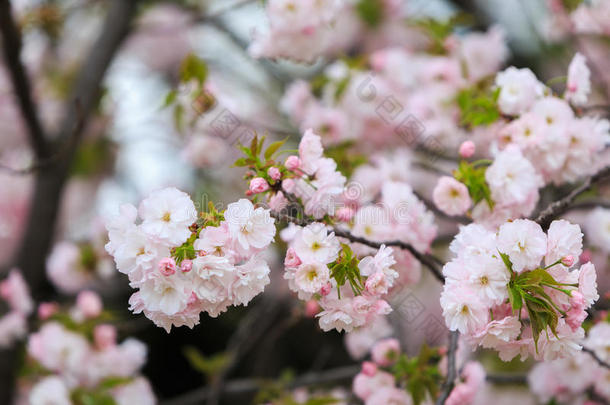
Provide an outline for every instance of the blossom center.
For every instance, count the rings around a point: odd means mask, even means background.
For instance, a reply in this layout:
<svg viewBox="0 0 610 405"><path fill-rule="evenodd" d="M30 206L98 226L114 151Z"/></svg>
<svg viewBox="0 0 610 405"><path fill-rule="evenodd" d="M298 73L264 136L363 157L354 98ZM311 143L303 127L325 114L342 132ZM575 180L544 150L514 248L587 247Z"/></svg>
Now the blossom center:
<svg viewBox="0 0 610 405"><path fill-rule="evenodd" d="M171 213L169 212L167 212L163 215L162 220L165 222L170 222L171 220Z"/></svg>

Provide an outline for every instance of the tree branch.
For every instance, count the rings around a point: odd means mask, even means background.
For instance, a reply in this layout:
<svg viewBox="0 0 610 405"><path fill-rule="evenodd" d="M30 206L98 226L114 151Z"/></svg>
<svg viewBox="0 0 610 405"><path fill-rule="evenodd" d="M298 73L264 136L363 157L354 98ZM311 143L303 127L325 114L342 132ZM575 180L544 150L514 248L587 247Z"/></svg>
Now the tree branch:
<svg viewBox="0 0 610 405"><path fill-rule="evenodd" d="M318 372L312 372L304 374L295 378L291 383L287 384L287 389L293 389L299 387L330 383L351 380L362 368L358 365L351 365ZM250 394L258 391L265 381L264 379L247 378L229 381L223 387L222 392L227 395ZM178 397L161 402L160 405L181 405L198 404L209 397L210 393L210 389L205 387L197 389Z"/></svg>
<svg viewBox="0 0 610 405"><path fill-rule="evenodd" d="M9 0L0 0L0 30L2 34L3 41L2 46L4 50L4 58L10 74L15 93L17 97L24 120L28 128L29 140L34 151L38 159L43 159L47 157L49 152L43 129L36 110L31 94L31 86L24 67L20 58L22 43L20 34L16 24L12 16L11 8Z"/></svg>
<svg viewBox="0 0 610 405"><path fill-rule="evenodd" d="M256 309L249 311L245 318L241 320L237 329L231 337L227 345L227 351L230 357L228 363L214 379L207 393L207 401L208 405L214 405L218 404L223 391L224 381L239 362L252 348L258 342L269 327L276 319L278 312L287 306L272 297L264 296L262 301Z"/></svg>
<svg viewBox="0 0 610 405"><path fill-rule="evenodd" d="M448 361L447 372L447 376L446 380L441 389L441 392L436 402L436 405L443 405L449 396L455 385L455 381L457 377L456 356L457 349L459 337L459 331L451 331L450 334L448 351L447 355Z"/></svg>
<svg viewBox="0 0 610 405"><path fill-rule="evenodd" d="M535 222L539 223L543 228L547 228L551 221L558 216L564 213L569 209L570 205L577 197L591 188L595 184L604 180L610 176L610 166L606 166L597 173L589 177L579 186L574 189L561 199L550 204L536 217Z"/></svg>
<svg viewBox="0 0 610 405"><path fill-rule="evenodd" d="M592 349L583 346L582 351L587 353L602 367L607 368L605 369L610 369L610 364L599 357Z"/></svg>
<svg viewBox="0 0 610 405"><path fill-rule="evenodd" d="M382 245L394 247L409 251L418 261L430 270L437 280L444 283L444 277L442 274L442 261L434 256L430 254L421 253L410 244L399 240L387 241L380 242L372 241L368 239L351 234L349 231L335 227L332 231L334 232L336 236L350 240L351 242L358 243L377 249L379 249ZM309 221L297 219L289 215L272 211L271 215L278 220L281 221L291 222L300 226L305 226L310 223Z"/></svg>
<svg viewBox="0 0 610 405"><path fill-rule="evenodd" d="M45 262L54 233L63 188L68 176L72 161L87 120L99 99L100 85L108 67L116 54L123 40L127 36L138 2L137 0L113 0L110 4L108 12L98 38L85 58L68 101L67 115L64 119L58 137L58 145L66 145L67 149L64 156L36 173L35 187L30 206L28 221L15 261L15 266L21 269L33 296L37 300L43 298L48 284L45 277ZM17 354L17 350L0 350L0 403L10 404L13 395ZM3 5L5 0L0 0Z"/></svg>

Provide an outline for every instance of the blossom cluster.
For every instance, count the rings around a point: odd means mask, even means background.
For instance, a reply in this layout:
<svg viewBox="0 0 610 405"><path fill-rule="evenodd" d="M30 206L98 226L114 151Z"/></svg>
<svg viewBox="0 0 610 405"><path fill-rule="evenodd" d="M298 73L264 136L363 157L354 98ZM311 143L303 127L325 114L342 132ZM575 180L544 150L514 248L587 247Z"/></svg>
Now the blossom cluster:
<svg viewBox="0 0 610 405"><path fill-rule="evenodd" d="M553 401L559 403L578 403L587 399L592 391L605 400L610 400L610 388L608 383L610 379L610 371L592 360L589 354L580 352L569 358L559 359L553 361L537 363L528 374L528 382L532 391L543 404ZM598 358L607 363L610 359L609 351L610 345L610 324L601 321L590 329L587 337L583 342L584 346L594 351Z"/></svg>
<svg viewBox="0 0 610 405"><path fill-rule="evenodd" d="M107 279L116 274L112 259L105 250L106 231L102 219L98 217L93 222L86 239L76 242L68 240L60 241L54 245L46 262L46 272L49 279L57 289L65 293L72 294L87 288L91 288L96 282Z"/></svg>
<svg viewBox="0 0 610 405"><path fill-rule="evenodd" d="M46 302L39 305L38 314L42 324L39 330L29 336L27 344L27 353L19 396L30 405L57 404L66 405L85 400L93 401L112 400L118 405L125 405L134 403L145 404L155 404L156 400L149 382L138 373L146 361L147 351L145 344L131 337L118 344L116 327L104 321L107 317L103 311L103 307L100 297L93 292L85 290L78 294L75 306L63 311L57 303Z"/></svg>
<svg viewBox="0 0 610 405"><path fill-rule="evenodd" d="M542 84L529 69L510 67L496 76L495 83L499 91L497 102L500 111L511 118L497 131L496 142L501 149L510 144L517 145L546 183L551 182L558 184L575 181L584 176L593 174L599 169L601 162L600 153L610 140L610 124L608 120L592 116L577 116L571 106L581 106L586 104L591 89L589 68L583 55L577 53L570 64L567 77L566 91L563 98L558 97Z"/></svg>
<svg viewBox="0 0 610 405"><path fill-rule="evenodd" d="M537 359L551 360L572 355L582 349L579 343L585 334L581 324L587 316L586 310L598 299L595 266L591 263L585 263L579 269L573 268L582 252L582 234L579 226L564 220L552 221L547 234L533 221L522 219L504 223L495 234L477 223L462 227L449 247L457 256L445 265L443 270L446 280L440 301L447 326L452 330L459 330L472 345L497 350L501 359L507 361L518 355L523 359L531 355Z"/></svg>
<svg viewBox="0 0 610 405"><path fill-rule="evenodd" d="M256 208L247 198L230 204L222 214L212 208L211 212L202 214L200 223L194 203L188 195L174 188L167 188L154 192L141 202L137 210L133 205L122 205L120 214L110 219L106 224L109 238L106 249L114 258L119 271L128 275L132 287L139 290L130 297L131 310L137 313L142 312L157 325L169 331L172 326L193 326L199 323L200 312L204 311L213 317L224 311L231 305L246 305L269 284L269 268L261 253L273 241L275 233L274 219L270 217L270 211L260 207ZM136 223L138 215L142 221Z"/></svg>
<svg viewBox="0 0 610 405"><path fill-rule="evenodd" d="M8 312L0 318L0 348L7 348L15 341L25 336L27 332L27 319L33 310L34 304L30 295L28 287L20 272L16 269L12 269L7 278L0 283L0 297L4 300L8 307Z"/></svg>
<svg viewBox="0 0 610 405"><path fill-rule="evenodd" d="M352 389L355 395L367 405L379 405L391 403L401 405L412 405L412 399L405 389L397 386L397 382L395 376L387 369L396 363L401 353L399 342L393 338L389 338L378 341L373 347L371 351L371 355L372 361L367 361L363 362L361 371L354 377Z"/></svg>
<svg viewBox="0 0 610 405"><path fill-rule="evenodd" d="M471 164L463 161L460 166L455 172L455 177L445 176L440 177L433 192L433 201L439 209L449 215L462 215L470 210L470 214L477 223L494 228L510 219L528 216L533 212L539 199L539 189L544 183L542 177L537 173L532 164L516 145L510 145L497 154L494 160L486 167L486 161L477 161Z"/></svg>
<svg viewBox="0 0 610 405"><path fill-rule="evenodd" d="M336 61L327 67L321 76L311 82L297 80L288 87L280 106L302 130L309 127L321 134L326 144L338 144L348 141L357 141L356 147L360 148L407 144L413 147L420 143L439 150L443 146L456 146L467 134L460 122L459 108L454 101L459 92L488 76L497 73L508 54L502 30L496 26L485 33L470 32L462 36L450 35L443 39L440 50L433 51L425 46L392 46L371 52L364 61Z"/></svg>
<svg viewBox="0 0 610 405"><path fill-rule="evenodd" d="M266 3L265 9L269 24L268 33L255 32L248 52L254 57L286 58L298 61L313 62L319 57L329 57L346 51L361 40L363 46L367 48L399 42L399 38L409 37L406 33L407 29L403 19L405 14L400 0L386 0L371 2L363 6L352 0L271 0Z"/></svg>
<svg viewBox="0 0 610 405"><path fill-rule="evenodd" d="M262 152L264 139L254 138L250 147L240 146L246 157L237 160L236 165L250 167L245 177L249 182L249 189L246 194L257 199L265 195L269 208L278 213L283 213L297 198L305 214L315 219L320 219L328 215L335 216L340 205L346 179L337 169L337 163L331 158L325 157L320 137L310 129L304 133L299 144L298 155L289 155L283 163L276 161L275 157L282 152L278 149L283 145L283 141L276 142L269 145L262 158L258 155Z"/></svg>
<svg viewBox="0 0 610 405"><path fill-rule="evenodd" d="M318 315L320 327L325 331L333 330L350 332L355 328L364 326L374 321L377 316L388 314L391 310L390 306L382 297L388 293L399 274L391 267L395 264L392 248L382 246L374 256L367 256L361 259L355 257L350 247L339 240L324 224L315 222L304 227L294 225L281 235L289 245L284 262L286 269L283 277L288 281L290 289L298 294L299 298L305 300L315 299L322 310Z"/></svg>

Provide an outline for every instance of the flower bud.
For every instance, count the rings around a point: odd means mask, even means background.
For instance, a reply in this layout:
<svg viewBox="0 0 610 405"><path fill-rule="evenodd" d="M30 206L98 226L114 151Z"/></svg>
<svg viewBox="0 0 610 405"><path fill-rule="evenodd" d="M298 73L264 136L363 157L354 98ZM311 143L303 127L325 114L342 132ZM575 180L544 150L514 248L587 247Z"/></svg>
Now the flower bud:
<svg viewBox="0 0 610 405"><path fill-rule="evenodd" d="M573 256L571 255L567 255L561 259L561 262L564 266L569 267L570 267L574 264L575 260Z"/></svg>
<svg viewBox="0 0 610 405"><path fill-rule="evenodd" d="M255 177L250 181L249 190L251 193L255 194L264 192L268 190L269 186L268 182L264 179L260 177Z"/></svg>
<svg viewBox="0 0 610 405"><path fill-rule="evenodd" d="M459 153L461 157L465 158L469 158L473 156L476 150L476 148L475 144L471 141L465 141L460 145L459 149Z"/></svg>
<svg viewBox="0 0 610 405"><path fill-rule="evenodd" d="M291 247L287 249L284 265L287 267L298 267L302 262L292 247Z"/></svg>
<svg viewBox="0 0 610 405"><path fill-rule="evenodd" d="M174 274L176 269L176 264L174 259L170 257L164 257L159 261L158 266L160 273L165 276L170 276Z"/></svg>
<svg viewBox="0 0 610 405"><path fill-rule="evenodd" d="M281 178L281 174L280 170L276 167L270 167L267 172L268 176L274 180L278 180Z"/></svg>
<svg viewBox="0 0 610 405"><path fill-rule="evenodd" d="M284 164L287 169L292 171L297 169L301 165L301 161L300 160L297 156L293 155L287 157Z"/></svg>
<svg viewBox="0 0 610 405"><path fill-rule="evenodd" d="M192 267L192 261L188 259L186 259L181 262L181 266L180 267L182 272L185 273L191 271Z"/></svg>

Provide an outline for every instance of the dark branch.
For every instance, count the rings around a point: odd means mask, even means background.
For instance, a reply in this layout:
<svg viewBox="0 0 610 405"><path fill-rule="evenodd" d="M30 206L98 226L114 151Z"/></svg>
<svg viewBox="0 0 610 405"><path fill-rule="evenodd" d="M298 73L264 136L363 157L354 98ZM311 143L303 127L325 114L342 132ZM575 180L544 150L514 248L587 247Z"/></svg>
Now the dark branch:
<svg viewBox="0 0 610 405"><path fill-rule="evenodd" d="M591 349L584 347L583 346L582 351L587 353L602 367L607 368L605 369L610 369L610 364L602 359Z"/></svg>
<svg viewBox="0 0 610 405"><path fill-rule="evenodd" d="M503 385L522 385L527 383L527 376L520 374L490 374L486 376L486 381L494 384Z"/></svg>
<svg viewBox="0 0 610 405"><path fill-rule="evenodd" d="M48 147L42 126L37 113L35 105L32 99L30 83L20 57L22 46L21 36L12 15L11 8L9 0L0 0L0 30L2 34L4 54L5 62L8 68L24 120L28 128L29 140L37 158L42 159L48 156Z"/></svg>
<svg viewBox="0 0 610 405"><path fill-rule="evenodd" d="M544 228L547 228L551 221L568 210L572 202L580 195L587 191L594 185L610 176L610 166L607 166L597 173L585 179L583 183L574 189L564 197L552 203L542 210L535 220L538 223Z"/></svg>
<svg viewBox="0 0 610 405"><path fill-rule="evenodd" d="M139 2L135 0L114 0L110 3L108 12L98 38L85 58L68 101L67 114L60 127L60 132L57 138L59 145L68 145L64 156L36 173L36 183L30 206L28 221L15 261L15 266L21 269L35 299L43 298L48 288L44 270L45 262L54 233L63 188L68 176L74 155L87 120L99 99L101 82L107 69L129 31L132 20ZM10 403L13 396L17 356L18 350L0 351L0 403ZM0 0L0 4L5 4L7 0ZM4 12L0 11L1 16L5 17Z"/></svg>
<svg viewBox="0 0 610 405"><path fill-rule="evenodd" d="M459 331L451 331L450 334L448 351L447 356L448 360L447 364L447 377L441 389L440 395L436 402L436 405L443 405L449 396L455 385L455 381L457 377L456 356L457 349L459 337Z"/></svg>
<svg viewBox="0 0 610 405"><path fill-rule="evenodd" d="M307 373L295 378L292 382L287 385L286 389L293 389L299 387L333 383L351 380L360 370L360 365L353 366L353 365L317 372ZM259 390L266 380L251 378L228 381L224 386L222 392L227 395L252 394ZM162 401L159 405L179 405L198 404L209 397L210 393L210 389L204 387L166 401Z"/></svg>
<svg viewBox="0 0 610 405"><path fill-rule="evenodd" d="M430 254L421 253L410 244L399 240L378 242L354 235L348 231L336 227L332 229L336 236L350 240L351 242L358 243L377 249L379 249L382 245L394 247L409 251L420 263L427 267L440 282L444 282L444 277L442 274L442 261L434 256ZM296 218L285 214L272 211L272 216L280 221L291 222L300 226L305 226L310 223L309 221Z"/></svg>

